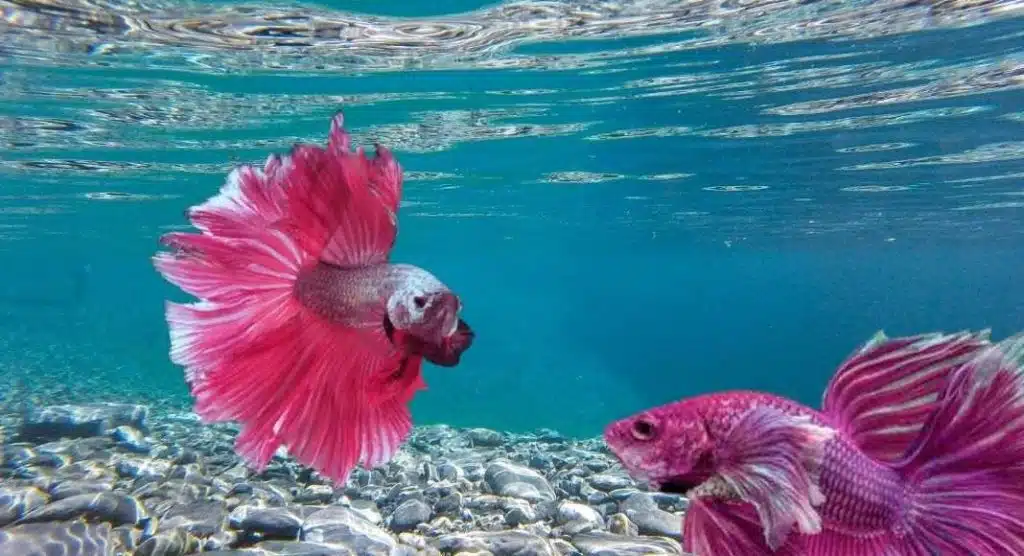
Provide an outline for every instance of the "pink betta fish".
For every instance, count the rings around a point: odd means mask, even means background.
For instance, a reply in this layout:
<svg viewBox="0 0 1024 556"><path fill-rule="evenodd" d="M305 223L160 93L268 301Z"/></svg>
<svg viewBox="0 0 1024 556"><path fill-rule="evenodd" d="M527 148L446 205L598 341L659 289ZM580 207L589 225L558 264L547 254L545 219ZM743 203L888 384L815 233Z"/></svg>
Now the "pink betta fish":
<svg viewBox="0 0 1024 556"><path fill-rule="evenodd" d="M683 520L683 547L698 556L802 555L807 556L992 556L1024 553L1024 332L994 345L983 333L931 334L889 339L882 332L843 362L828 386L820 411L774 395L743 390L703 395L658 407L612 423L605 431L606 442L630 473L662 491L686 494L691 504Z"/></svg>
<svg viewBox="0 0 1024 556"><path fill-rule="evenodd" d="M219 194L189 210L188 217L200 233L168 233L161 241L174 250L154 256L155 267L166 279L201 301L190 304L167 303L166 316L170 331L172 361L185 367L197 414L206 422L236 420L242 427L235 448L255 469L263 469L279 447L285 447L294 459L341 483L358 463L371 468L389 461L412 429L407 404L423 384L422 359L444 366L455 366L475 336L460 316L461 300L433 274L415 266L388 262L395 239L402 184L402 169L389 151L378 144L372 160L359 148L353 154L340 112L333 119L327 147L297 144L288 156L270 155L262 170L245 164L233 170Z"/></svg>

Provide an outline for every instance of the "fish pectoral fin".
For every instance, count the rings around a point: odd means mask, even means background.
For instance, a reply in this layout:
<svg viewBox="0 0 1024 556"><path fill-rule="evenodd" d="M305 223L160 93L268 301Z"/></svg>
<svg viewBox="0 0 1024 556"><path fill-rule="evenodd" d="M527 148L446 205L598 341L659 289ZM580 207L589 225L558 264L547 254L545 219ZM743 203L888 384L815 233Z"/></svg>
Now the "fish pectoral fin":
<svg viewBox="0 0 1024 556"><path fill-rule="evenodd" d="M818 484L824 452L824 445L836 432L832 429L815 425L808 418L789 415L770 407L757 407L746 412L722 440L716 457L719 462L718 473L705 488L716 494L729 494L728 498L738 498L754 506L759 516L768 546L774 550L783 544L794 525L804 534L815 534L821 532L821 517L815 508L825 501Z"/></svg>

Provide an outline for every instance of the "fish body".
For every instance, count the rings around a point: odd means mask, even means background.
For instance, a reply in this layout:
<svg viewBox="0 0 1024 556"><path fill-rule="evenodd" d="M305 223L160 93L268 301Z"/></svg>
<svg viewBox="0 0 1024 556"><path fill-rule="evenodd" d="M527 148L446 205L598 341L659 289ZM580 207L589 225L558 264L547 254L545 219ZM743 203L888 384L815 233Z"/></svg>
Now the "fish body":
<svg viewBox="0 0 1024 556"><path fill-rule="evenodd" d="M796 556L969 554L973 555L1024 554L1024 394L1024 333L992 345L987 332L952 334L933 334L891 339L879 334L846 360L829 383L820 411L771 394L747 391L706 394L658 407L612 423L605 431L605 440L630 473L661 490L688 495L691 502L683 523L683 547L698 556L782 554Z"/></svg>
<svg viewBox="0 0 1024 556"><path fill-rule="evenodd" d="M297 144L287 156L270 155L262 169L246 165L234 169L219 194L187 212L198 233L173 232L161 238L171 250L156 254L153 264L166 279L200 300L191 304L166 303L166 316L170 332L172 361L185 367L197 414L206 422L233 420L242 425L235 449L258 470L264 468L279 447L334 481L343 482L355 465L375 466L390 460L412 427L407 403L423 387L422 360L454 367L473 342L474 333L460 317L461 299L429 271L412 265L392 263L388 258L396 237L402 182L401 168L388 150L378 145L372 160L359 149L352 153L340 112L333 120L327 147Z"/></svg>

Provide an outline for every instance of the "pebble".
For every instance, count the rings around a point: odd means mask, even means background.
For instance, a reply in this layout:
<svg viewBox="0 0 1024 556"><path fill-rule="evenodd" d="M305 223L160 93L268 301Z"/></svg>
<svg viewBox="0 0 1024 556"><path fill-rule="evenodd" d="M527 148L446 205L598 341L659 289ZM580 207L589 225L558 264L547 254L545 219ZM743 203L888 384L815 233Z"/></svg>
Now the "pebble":
<svg viewBox="0 0 1024 556"><path fill-rule="evenodd" d="M395 531L406 531L414 529L417 525L427 522L431 518L432 512L431 507L421 500L415 499L411 499L404 502L395 509L391 521L391 529Z"/></svg>
<svg viewBox="0 0 1024 556"><path fill-rule="evenodd" d="M302 504L327 504L331 502L334 496L334 489L326 485L309 485L298 495L294 498L294 502Z"/></svg>
<svg viewBox="0 0 1024 556"><path fill-rule="evenodd" d="M264 541L253 546L258 552L247 552L243 554L252 555L309 556L361 556L365 554L369 556L386 553L368 551L364 553L345 546L329 544L299 541ZM208 553L202 556L210 556Z"/></svg>
<svg viewBox="0 0 1024 556"><path fill-rule="evenodd" d="M558 506L557 517L558 524L564 524L575 521L581 521L596 524L602 527L604 522L603 518L599 512L588 506L580 503L565 501Z"/></svg>
<svg viewBox="0 0 1024 556"><path fill-rule="evenodd" d="M500 433L496 431L484 428L475 428L467 430L467 435L469 439L475 446L486 447L497 447L504 444L504 436Z"/></svg>
<svg viewBox="0 0 1024 556"><path fill-rule="evenodd" d="M457 513L461 512L463 505L463 496L459 491L455 491L438 499L438 500L434 505L434 511L441 513Z"/></svg>
<svg viewBox="0 0 1024 556"><path fill-rule="evenodd" d="M102 436L122 425L128 425L140 430L147 430L148 407L142 405L107 403L75 405L34 406L25 415L17 437L22 441L40 441L57 440L63 438L76 438Z"/></svg>
<svg viewBox="0 0 1024 556"><path fill-rule="evenodd" d="M537 518L536 512L528 505L524 505L512 507L507 512L504 517L507 524L513 528L522 525L526 525L535 522Z"/></svg>
<svg viewBox="0 0 1024 556"><path fill-rule="evenodd" d="M144 434L134 427L122 425L117 427L112 431L111 436L115 441L117 447L133 452L143 454L147 453L152 449L151 445L145 438Z"/></svg>
<svg viewBox="0 0 1024 556"><path fill-rule="evenodd" d="M635 536L639 534L639 530L637 527L625 514L618 513L609 517L608 524L608 528L609 532L619 535L626 536Z"/></svg>
<svg viewBox="0 0 1024 556"><path fill-rule="evenodd" d="M683 553L680 543L672 539L666 538L655 538L627 537L601 532L590 532L580 534L572 538L572 544L578 548L585 556L615 556L638 555L656 555L661 554L682 555Z"/></svg>
<svg viewBox="0 0 1024 556"><path fill-rule="evenodd" d="M496 461L487 466L484 479L490 489L500 495L517 497L532 501L552 501L556 499L556 495L547 479L536 471L524 466L505 461Z"/></svg>
<svg viewBox="0 0 1024 556"><path fill-rule="evenodd" d="M397 547L397 541L387 532L343 507L328 507L317 511L307 517L301 528L301 540L323 543L341 545L362 554L372 555L377 554L388 554Z"/></svg>
<svg viewBox="0 0 1024 556"><path fill-rule="evenodd" d="M183 556L194 551L198 548L198 544L195 539L180 529L171 529L167 531L162 531L149 538L139 546L135 553L136 556Z"/></svg>
<svg viewBox="0 0 1024 556"><path fill-rule="evenodd" d="M619 489L633 486L633 481L627 477L608 474L596 474L589 478L590 485L599 490L609 492Z"/></svg>
<svg viewBox="0 0 1024 556"><path fill-rule="evenodd" d="M552 431L516 435L483 428L461 430L446 426L417 427L392 461L373 469L356 468L345 484L334 484L280 452L259 472L252 470L233 451L237 427L229 424L203 425L190 413L168 414L131 404L89 404L33 408L19 427L17 417L0 416L20 434L5 439L0 464L0 554L35 554L46 541L59 553L84 555L135 554L148 556L401 555L550 556L632 554L682 554L678 542L686 497L642 491L598 440L568 440Z"/></svg>
<svg viewBox="0 0 1024 556"><path fill-rule="evenodd" d="M49 490L50 499L54 501L81 495L90 494L95 494L112 490L113 486L113 482L101 481L94 481L90 482L75 480L69 480L65 481L60 481L50 485Z"/></svg>
<svg viewBox="0 0 1024 556"><path fill-rule="evenodd" d="M632 495L620 504L620 509L638 528L640 534L651 535L657 535L675 538L681 538L682 522L682 517L661 510L650 494L640 492Z"/></svg>
<svg viewBox="0 0 1024 556"><path fill-rule="evenodd" d="M351 512L358 516L375 525L379 525L383 522L383 518L378 507L373 501L361 500L355 500L350 503L349 508Z"/></svg>
<svg viewBox="0 0 1024 556"><path fill-rule="evenodd" d="M0 555L39 556L53 554L63 554L79 556L108 556L114 553L114 545L109 524L89 524L79 521L69 523L57 522L24 524L0 530Z"/></svg>
<svg viewBox="0 0 1024 556"><path fill-rule="evenodd" d="M49 501L49 497L46 493L35 487L27 486L23 487L10 487L0 488L0 528L12 523L22 518L27 514L42 507Z"/></svg>
<svg viewBox="0 0 1024 556"><path fill-rule="evenodd" d="M69 521L78 518L108 522L113 525L130 524L138 524L148 516L146 508L136 499L128 495L104 492L97 494L82 494L55 501L45 506L36 509L21 518L17 523L33 523L55 521Z"/></svg>
<svg viewBox="0 0 1024 556"><path fill-rule="evenodd" d="M234 529L248 533L257 533L265 537L295 540L298 535L302 525L302 519L288 509L280 507L266 508L255 506L242 505L235 508L228 518L229 526Z"/></svg>
<svg viewBox="0 0 1024 556"><path fill-rule="evenodd" d="M208 537L214 535L223 530L227 512L222 502L214 500L206 500L193 502L188 504L175 504L162 515L160 525L161 529L171 528L179 529L199 537Z"/></svg>
<svg viewBox="0 0 1024 556"><path fill-rule="evenodd" d="M519 530L486 532L472 532L461 534L445 535L438 538L435 545L441 552L454 553L477 551L486 551L496 556L555 556L559 554L548 540L528 532Z"/></svg>

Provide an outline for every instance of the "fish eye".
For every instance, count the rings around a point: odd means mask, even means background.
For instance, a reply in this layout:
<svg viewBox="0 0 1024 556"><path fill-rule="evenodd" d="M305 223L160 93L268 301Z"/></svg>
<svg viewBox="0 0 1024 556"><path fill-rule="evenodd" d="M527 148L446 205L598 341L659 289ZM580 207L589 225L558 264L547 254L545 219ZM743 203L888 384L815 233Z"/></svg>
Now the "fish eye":
<svg viewBox="0 0 1024 556"><path fill-rule="evenodd" d="M642 418L636 420L633 424L631 428L632 435L638 440L647 441L645 440L650 440L655 436L657 431L654 423L647 419Z"/></svg>
<svg viewBox="0 0 1024 556"><path fill-rule="evenodd" d="M421 309L425 307L427 299L423 296L415 296L413 300L414 303L417 308Z"/></svg>

